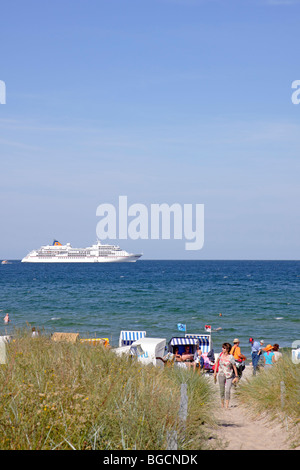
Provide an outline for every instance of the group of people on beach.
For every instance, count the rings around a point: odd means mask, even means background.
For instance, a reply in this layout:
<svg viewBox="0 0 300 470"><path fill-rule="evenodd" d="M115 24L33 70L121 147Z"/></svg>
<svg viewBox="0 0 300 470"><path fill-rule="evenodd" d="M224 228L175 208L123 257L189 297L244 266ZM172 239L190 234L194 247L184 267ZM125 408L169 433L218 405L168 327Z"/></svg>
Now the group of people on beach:
<svg viewBox="0 0 300 470"><path fill-rule="evenodd" d="M279 346L276 342L274 345L269 344L264 348L264 340L258 341L251 337L248 342L251 343L251 351L252 359L253 375L255 375L260 362L263 361L263 365L265 369L269 368L282 357L282 354L279 350Z"/></svg>
<svg viewBox="0 0 300 470"><path fill-rule="evenodd" d="M222 350L214 366L214 375L215 383L217 380L217 373L220 390L221 406L227 408L229 407L230 394L232 386L238 382L242 375L242 371L244 370L246 357L242 354L239 346L240 342L237 337L233 342L233 348L230 343L224 343L222 346ZM252 337L248 339L251 346L251 350L253 375L256 375L256 373L260 359L263 358L263 364L265 369L269 368L282 357L282 353L279 350L279 346L276 342L274 345L269 344L265 347L263 347L265 341L255 341Z"/></svg>
<svg viewBox="0 0 300 470"><path fill-rule="evenodd" d="M194 372L198 367L199 369L199 373L204 366L204 359L202 355L202 352L198 343L197 344L195 353L191 353L190 350L190 346L186 345L183 353L179 355L179 349L177 346L174 350L175 360L177 362L185 362L188 367L189 368L193 367Z"/></svg>

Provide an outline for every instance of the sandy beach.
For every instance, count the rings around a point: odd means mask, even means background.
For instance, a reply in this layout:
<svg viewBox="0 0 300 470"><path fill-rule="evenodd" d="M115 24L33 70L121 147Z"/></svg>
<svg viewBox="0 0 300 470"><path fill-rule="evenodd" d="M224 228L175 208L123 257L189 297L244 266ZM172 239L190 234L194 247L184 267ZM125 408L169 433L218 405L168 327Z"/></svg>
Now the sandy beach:
<svg viewBox="0 0 300 470"><path fill-rule="evenodd" d="M226 450L291 450L288 428L288 424L272 421L266 416L255 416L243 405L239 404L237 397L235 395L235 390L233 386L232 390L230 404L227 410L221 407L216 411L217 423L216 435ZM242 379L251 377L252 373L252 366L246 366ZM218 383L214 386L218 389ZM295 450L300 450L298 446Z"/></svg>

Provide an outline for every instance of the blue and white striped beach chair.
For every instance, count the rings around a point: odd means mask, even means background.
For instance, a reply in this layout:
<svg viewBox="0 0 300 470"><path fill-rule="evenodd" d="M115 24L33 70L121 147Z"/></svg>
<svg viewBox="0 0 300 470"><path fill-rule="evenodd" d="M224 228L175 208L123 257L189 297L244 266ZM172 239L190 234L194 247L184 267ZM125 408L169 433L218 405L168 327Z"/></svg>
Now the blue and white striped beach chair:
<svg viewBox="0 0 300 470"><path fill-rule="evenodd" d="M128 346L132 344L133 342L138 340L146 336L146 331L131 331L123 330L120 332L119 343L119 347Z"/></svg>
<svg viewBox="0 0 300 470"><path fill-rule="evenodd" d="M196 338L182 337L172 337L168 344L168 350L173 353L175 349L175 347L178 347L179 353L180 354L184 353L185 347L186 346L190 346L191 353L195 354L196 348L197 343L198 345L198 339Z"/></svg>
<svg viewBox="0 0 300 470"><path fill-rule="evenodd" d="M199 343L199 346L203 354L204 353L208 353L212 348L211 336L210 335L192 334L186 334L185 336L186 338L190 338L197 339Z"/></svg>

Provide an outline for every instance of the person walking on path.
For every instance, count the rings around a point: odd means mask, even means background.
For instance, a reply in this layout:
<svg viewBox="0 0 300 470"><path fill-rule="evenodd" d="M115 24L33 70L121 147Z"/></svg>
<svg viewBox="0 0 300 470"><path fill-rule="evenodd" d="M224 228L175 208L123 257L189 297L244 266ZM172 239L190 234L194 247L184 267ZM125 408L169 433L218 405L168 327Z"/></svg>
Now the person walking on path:
<svg viewBox="0 0 300 470"><path fill-rule="evenodd" d="M214 370L214 379L216 383L217 377L217 370L218 372L218 380L220 389L221 405L223 408L225 403L225 407L227 410L229 406L230 394L231 388L234 383L238 382L238 374L236 366L234 357L230 353L232 348L230 343L224 343L222 346L222 352L219 356L216 363Z"/></svg>
<svg viewBox="0 0 300 470"><path fill-rule="evenodd" d="M259 342L254 340L252 337L248 339L251 344L251 349L252 361L253 371L253 375L256 375L256 371L257 367L260 357L262 349L262 348Z"/></svg>
<svg viewBox="0 0 300 470"><path fill-rule="evenodd" d="M242 373L245 367L244 368L245 365L244 360L245 362L246 358L241 352L240 346L240 342L238 338L235 338L233 342L234 345L233 346L230 352L230 354L234 357L238 373L239 379L242 377Z"/></svg>

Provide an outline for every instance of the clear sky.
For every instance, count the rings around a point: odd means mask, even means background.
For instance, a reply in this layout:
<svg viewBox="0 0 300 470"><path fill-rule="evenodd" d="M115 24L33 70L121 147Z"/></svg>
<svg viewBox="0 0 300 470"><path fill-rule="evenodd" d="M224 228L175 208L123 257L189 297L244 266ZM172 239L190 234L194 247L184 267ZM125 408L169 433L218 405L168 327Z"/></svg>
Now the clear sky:
<svg viewBox="0 0 300 470"><path fill-rule="evenodd" d="M1 228L0 259L21 258L31 250L56 239L74 246L87 246L96 241L97 207L105 202L118 206L118 197L126 194L129 204L205 204L205 241L202 251L185 251L185 240L116 240L126 250L144 253L144 258L161 259L299 259L300 239L299 200L300 106L292 103L292 82L300 79L299 54L300 32L300 2L291 0L128 0L13 0L1 4L0 42L1 46L0 79L6 83L6 104L0 104L0 212Z"/></svg>

